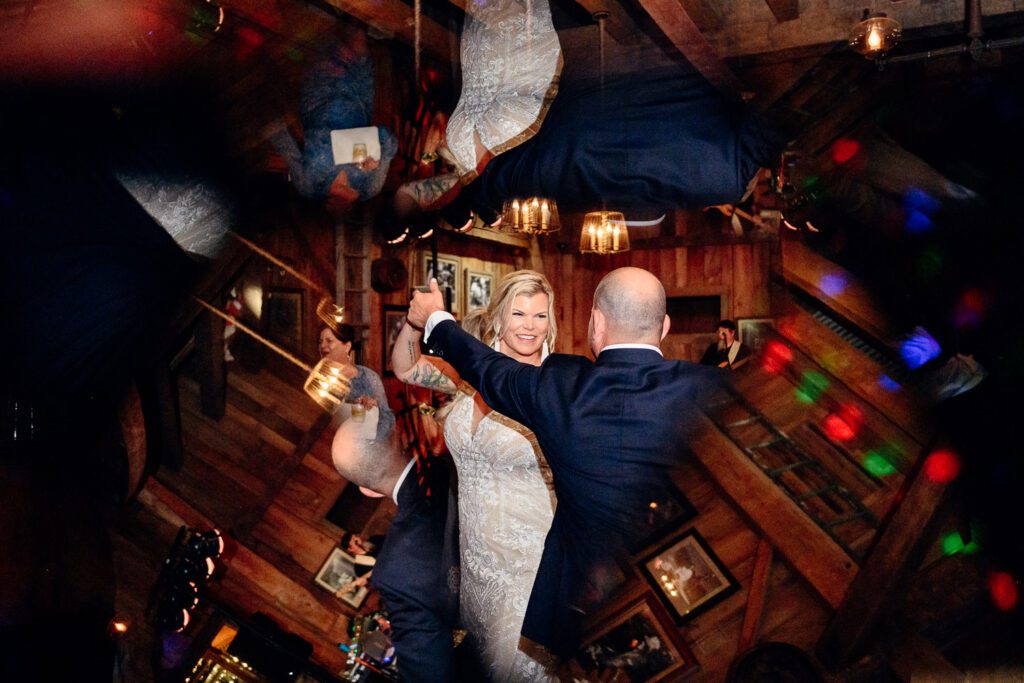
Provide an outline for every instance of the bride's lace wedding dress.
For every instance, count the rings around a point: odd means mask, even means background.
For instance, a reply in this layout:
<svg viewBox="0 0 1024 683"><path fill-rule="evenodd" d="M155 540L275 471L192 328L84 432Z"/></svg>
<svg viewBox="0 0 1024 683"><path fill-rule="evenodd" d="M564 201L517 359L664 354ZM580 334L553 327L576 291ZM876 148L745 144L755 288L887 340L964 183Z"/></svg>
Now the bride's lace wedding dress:
<svg viewBox="0 0 1024 683"><path fill-rule="evenodd" d="M562 64L561 49L547 0L494 0L490 2L468 2L461 43L462 93L447 126L447 145L455 160L460 175L476 174L479 160L477 142L486 151L498 154L523 142L537 132L555 95Z"/></svg>
<svg viewBox="0 0 1024 683"><path fill-rule="evenodd" d="M491 681L556 681L541 666L518 649L521 628L555 506L550 470L531 431L495 411L484 416L473 431L474 399L460 391L445 422L445 439L457 467L461 565L460 606L462 621L477 646Z"/></svg>

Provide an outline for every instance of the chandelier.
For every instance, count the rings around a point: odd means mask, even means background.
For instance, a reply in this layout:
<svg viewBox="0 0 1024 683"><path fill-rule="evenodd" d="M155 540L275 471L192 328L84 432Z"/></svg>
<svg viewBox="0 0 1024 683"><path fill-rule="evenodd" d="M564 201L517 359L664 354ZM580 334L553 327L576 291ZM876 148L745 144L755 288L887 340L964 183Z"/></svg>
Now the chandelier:
<svg viewBox="0 0 1024 683"><path fill-rule="evenodd" d="M557 231L561 228L556 202L550 199L537 197L513 198L504 202L502 215L498 228L504 231L529 235L543 234Z"/></svg>
<svg viewBox="0 0 1024 683"><path fill-rule="evenodd" d="M580 244L580 252L585 253L610 254L628 251L630 247L628 231L624 216L621 212L611 211L598 211L585 214L581 231Z"/></svg>

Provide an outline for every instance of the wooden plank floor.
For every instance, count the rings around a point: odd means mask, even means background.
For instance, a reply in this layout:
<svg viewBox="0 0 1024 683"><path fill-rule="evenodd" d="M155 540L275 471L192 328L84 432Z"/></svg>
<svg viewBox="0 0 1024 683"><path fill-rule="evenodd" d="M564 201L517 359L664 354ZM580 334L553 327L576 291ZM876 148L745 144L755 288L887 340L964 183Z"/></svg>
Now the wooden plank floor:
<svg viewBox="0 0 1024 683"><path fill-rule="evenodd" d="M237 366L229 366L226 410L223 419L214 420L203 415L200 408L198 383L186 373L181 373L178 380L184 462L180 471L161 470L156 476L162 483L238 539L245 541L302 460L302 454L296 453L297 447L322 413L321 409L307 397L300 387L290 385L268 371L251 373Z"/></svg>

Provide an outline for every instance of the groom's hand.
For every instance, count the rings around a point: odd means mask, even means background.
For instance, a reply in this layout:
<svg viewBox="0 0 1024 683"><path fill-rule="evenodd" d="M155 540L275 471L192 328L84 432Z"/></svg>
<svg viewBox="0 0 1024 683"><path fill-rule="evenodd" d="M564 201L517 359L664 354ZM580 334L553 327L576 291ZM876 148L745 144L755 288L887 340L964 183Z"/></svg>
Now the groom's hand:
<svg viewBox="0 0 1024 683"><path fill-rule="evenodd" d="M419 329L425 327L427 320L433 312L444 310L444 298L434 277L429 282L430 292L424 292L416 291L411 302L407 318L410 324Z"/></svg>

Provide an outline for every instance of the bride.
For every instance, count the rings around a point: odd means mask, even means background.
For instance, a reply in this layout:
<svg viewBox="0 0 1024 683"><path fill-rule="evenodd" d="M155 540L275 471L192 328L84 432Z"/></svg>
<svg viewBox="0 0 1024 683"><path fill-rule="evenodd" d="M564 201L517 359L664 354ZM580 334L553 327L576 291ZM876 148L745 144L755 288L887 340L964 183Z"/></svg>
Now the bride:
<svg viewBox="0 0 1024 683"><path fill-rule="evenodd" d="M446 441L457 468L461 567L460 614L492 681L556 680L546 673L543 666L519 650L520 632L556 504L549 468L531 431L493 410L441 360L419 355L422 332L406 324L397 338L392 356L396 375L403 381L454 395L444 427ZM540 365L555 340L556 328L553 312L553 291L545 276L534 271L523 270L510 273L499 284L489 305L468 315L463 327L486 343L520 362Z"/></svg>

